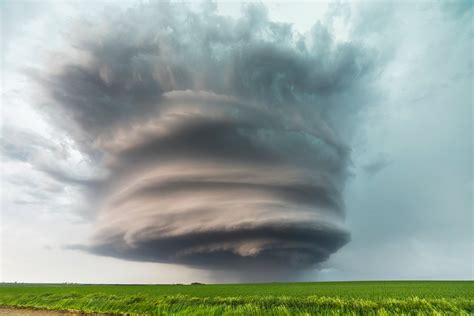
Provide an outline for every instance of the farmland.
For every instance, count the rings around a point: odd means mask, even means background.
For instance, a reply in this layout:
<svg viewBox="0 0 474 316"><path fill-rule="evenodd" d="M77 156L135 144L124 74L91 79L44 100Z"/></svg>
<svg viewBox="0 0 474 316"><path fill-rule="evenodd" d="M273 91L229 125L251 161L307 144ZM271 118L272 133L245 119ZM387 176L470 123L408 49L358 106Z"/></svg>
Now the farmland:
<svg viewBox="0 0 474 316"><path fill-rule="evenodd" d="M97 313L140 315L303 315L311 314L384 315L446 314L469 315L474 311L474 281L386 281L382 282L339 282L293 283L212 285L87 285L35 284L0 284L0 302L2 306Z"/></svg>

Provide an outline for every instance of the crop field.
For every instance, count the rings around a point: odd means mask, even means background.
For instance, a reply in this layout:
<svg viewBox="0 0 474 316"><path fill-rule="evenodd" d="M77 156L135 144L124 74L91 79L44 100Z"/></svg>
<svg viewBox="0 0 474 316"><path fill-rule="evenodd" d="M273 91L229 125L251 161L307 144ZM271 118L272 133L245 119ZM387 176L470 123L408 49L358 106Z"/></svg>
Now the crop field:
<svg viewBox="0 0 474 316"><path fill-rule="evenodd" d="M36 284L0 284L0 305L6 307L28 308L69 311L89 313L102 313L122 315L312 315L317 314L336 315L471 315L474 311L474 281L385 281L383 282L334 282L300 283L244 284L220 285L88 285Z"/></svg>

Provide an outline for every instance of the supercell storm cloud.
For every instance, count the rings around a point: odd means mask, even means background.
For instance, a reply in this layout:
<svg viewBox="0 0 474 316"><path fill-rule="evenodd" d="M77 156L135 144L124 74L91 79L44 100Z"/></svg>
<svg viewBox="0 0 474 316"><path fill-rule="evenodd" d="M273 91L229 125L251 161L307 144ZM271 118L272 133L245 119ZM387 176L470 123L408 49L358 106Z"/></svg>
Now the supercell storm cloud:
<svg viewBox="0 0 474 316"><path fill-rule="evenodd" d="M145 4L125 11L110 10L98 21L82 22L80 32L70 33L71 51L65 52L52 71L33 74L48 95L50 101L47 110L56 123L67 131L80 150L106 171L107 176L94 183L93 189L99 197L94 202L95 233L82 248L96 254L140 261L175 263L199 267L245 271L267 267L279 270L298 270L317 266L349 241L349 232L343 227L344 209L342 195L350 161L350 150L345 139L355 123L353 117L361 106L360 91L369 82L373 68L373 53L356 43L335 41L326 27L318 23L304 35L293 31L290 25L270 21L263 6L247 6L239 19L219 16L211 5L197 14L179 5L163 4Z"/></svg>

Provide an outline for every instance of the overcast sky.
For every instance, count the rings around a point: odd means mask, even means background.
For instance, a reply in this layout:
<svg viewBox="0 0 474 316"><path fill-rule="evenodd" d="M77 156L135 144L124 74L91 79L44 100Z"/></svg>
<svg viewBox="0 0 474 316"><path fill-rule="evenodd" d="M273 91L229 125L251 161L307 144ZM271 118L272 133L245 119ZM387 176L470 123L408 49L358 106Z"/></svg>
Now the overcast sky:
<svg viewBox="0 0 474 316"><path fill-rule="evenodd" d="M2 1L2 85L0 281L13 282L166 283L294 280L473 279L473 63L473 3L469 1L266 2L243 5L233 2L177 4L138 2Z"/></svg>

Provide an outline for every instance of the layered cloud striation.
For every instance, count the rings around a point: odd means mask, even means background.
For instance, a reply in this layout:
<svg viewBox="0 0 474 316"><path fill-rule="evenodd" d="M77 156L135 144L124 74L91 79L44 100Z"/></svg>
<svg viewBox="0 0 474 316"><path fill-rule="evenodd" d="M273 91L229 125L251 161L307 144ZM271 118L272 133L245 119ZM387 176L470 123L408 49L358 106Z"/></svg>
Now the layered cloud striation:
<svg viewBox="0 0 474 316"><path fill-rule="evenodd" d="M107 172L107 176L95 182L93 189L100 196L95 203L95 232L89 243L81 248L96 254L140 261L176 263L204 268L246 271L270 268L281 271L314 268L349 241L349 233L344 227L343 188L348 175L350 152L346 141L354 123L354 117L363 104L363 91L370 81L374 66L372 53L357 43L335 41L326 27L318 23L304 35L296 32L289 25L270 21L263 6L246 6L240 19L219 16L211 5L199 11L189 11L180 5L162 4L142 4L135 8L107 11L100 19L81 23L81 28L70 37L74 53L66 52L51 71L32 74L49 95L48 112L68 133L81 151Z"/></svg>

